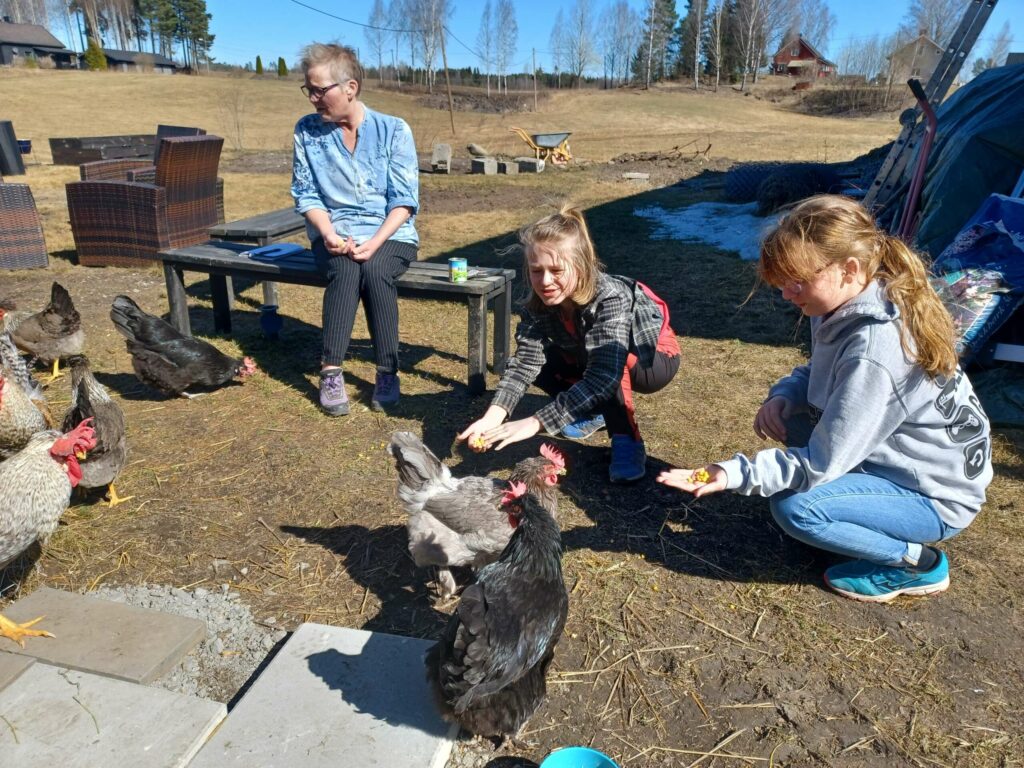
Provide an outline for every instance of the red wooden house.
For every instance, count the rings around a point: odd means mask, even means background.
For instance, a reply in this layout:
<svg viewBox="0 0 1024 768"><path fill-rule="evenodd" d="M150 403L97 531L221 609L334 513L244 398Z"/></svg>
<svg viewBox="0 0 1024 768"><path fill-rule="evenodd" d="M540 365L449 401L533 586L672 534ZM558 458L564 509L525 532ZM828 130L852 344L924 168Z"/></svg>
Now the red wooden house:
<svg viewBox="0 0 1024 768"><path fill-rule="evenodd" d="M836 75L836 64L825 58L806 40L800 35L790 39L774 55L772 61L772 74L793 76L808 79L830 77Z"/></svg>

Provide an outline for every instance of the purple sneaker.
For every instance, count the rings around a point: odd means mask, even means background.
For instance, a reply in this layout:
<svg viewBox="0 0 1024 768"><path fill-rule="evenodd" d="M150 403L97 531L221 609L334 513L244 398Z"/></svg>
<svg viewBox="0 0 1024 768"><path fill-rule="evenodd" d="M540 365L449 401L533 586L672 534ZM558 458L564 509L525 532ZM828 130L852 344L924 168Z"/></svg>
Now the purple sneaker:
<svg viewBox="0 0 1024 768"><path fill-rule="evenodd" d="M371 409L377 411L383 411L388 407L392 406L398 403L400 396L400 391L399 378L397 374L382 373L378 371L376 375L375 385L371 400Z"/></svg>
<svg viewBox="0 0 1024 768"><path fill-rule="evenodd" d="M324 412L333 416L347 415L349 411L349 403L341 368L331 368L321 372L319 391L319 404Z"/></svg>

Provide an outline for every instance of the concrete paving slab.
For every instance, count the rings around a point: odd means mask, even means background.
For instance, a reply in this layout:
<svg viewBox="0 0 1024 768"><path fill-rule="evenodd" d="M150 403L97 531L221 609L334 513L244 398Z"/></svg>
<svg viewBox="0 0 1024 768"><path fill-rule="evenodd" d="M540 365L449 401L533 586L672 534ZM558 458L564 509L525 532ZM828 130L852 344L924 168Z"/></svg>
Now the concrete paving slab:
<svg viewBox="0 0 1024 768"><path fill-rule="evenodd" d="M23 768L94 768L98 766L130 766L134 768L184 768L227 714L224 704L37 662L24 672L16 681L0 692L0 753L3 757L3 764Z"/></svg>
<svg viewBox="0 0 1024 768"><path fill-rule="evenodd" d="M458 726L442 721L426 678L424 656L432 643L424 640L315 624L303 624L297 629L230 714L228 719L188 768L222 768L229 765L250 768L365 768L371 766L441 768L448 761Z"/></svg>
<svg viewBox="0 0 1024 768"><path fill-rule="evenodd" d="M34 664L34 659L28 657L10 653L0 652L0 691L17 679L24 671Z"/></svg>
<svg viewBox="0 0 1024 768"><path fill-rule="evenodd" d="M199 620L126 605L89 596L43 587L9 606L4 614L10 619L22 622L41 616L46 618L37 626L54 634L55 638L27 638L25 650L15 646L7 650L56 665L147 685L173 668L206 636L206 625Z"/></svg>

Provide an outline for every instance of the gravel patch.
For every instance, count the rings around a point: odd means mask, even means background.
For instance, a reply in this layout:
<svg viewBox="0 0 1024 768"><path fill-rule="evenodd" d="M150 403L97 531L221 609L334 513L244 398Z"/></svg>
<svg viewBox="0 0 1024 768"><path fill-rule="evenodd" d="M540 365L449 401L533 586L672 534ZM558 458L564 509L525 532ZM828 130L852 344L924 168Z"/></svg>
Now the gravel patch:
<svg viewBox="0 0 1024 768"><path fill-rule="evenodd" d="M200 619L207 624L207 637L178 667L162 678L154 681L153 685L172 691L228 703L234 699L264 662L268 661L287 633L274 627L276 617L268 617L257 623L237 592L231 591L228 584L222 584L217 590L198 588L191 591L164 585L120 586L102 586L93 593L95 597L158 611Z"/></svg>

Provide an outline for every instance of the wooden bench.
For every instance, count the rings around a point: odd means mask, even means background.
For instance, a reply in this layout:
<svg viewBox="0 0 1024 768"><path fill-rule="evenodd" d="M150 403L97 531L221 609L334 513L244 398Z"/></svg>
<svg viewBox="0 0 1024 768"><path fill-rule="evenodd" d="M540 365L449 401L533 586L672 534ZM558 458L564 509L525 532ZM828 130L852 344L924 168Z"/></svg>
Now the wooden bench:
<svg viewBox="0 0 1024 768"><path fill-rule="evenodd" d="M313 253L307 249L294 255L269 261L254 260L245 255L249 245L219 241L211 241L203 244L160 252L159 256L163 263L170 313L170 322L182 333L191 334L184 272L200 272L210 275L215 331L231 333L231 318L227 282L232 276L259 281L272 281L324 287L326 278L316 270ZM500 375L510 355L511 292L515 271L510 269L472 267L466 283L453 283L449 281L447 264L413 262L407 272L397 280L399 294L450 300L465 300L467 307L468 365L467 384L473 394L484 392L487 355L487 305L493 301L494 320L493 339L493 370Z"/></svg>

